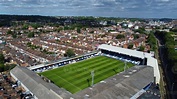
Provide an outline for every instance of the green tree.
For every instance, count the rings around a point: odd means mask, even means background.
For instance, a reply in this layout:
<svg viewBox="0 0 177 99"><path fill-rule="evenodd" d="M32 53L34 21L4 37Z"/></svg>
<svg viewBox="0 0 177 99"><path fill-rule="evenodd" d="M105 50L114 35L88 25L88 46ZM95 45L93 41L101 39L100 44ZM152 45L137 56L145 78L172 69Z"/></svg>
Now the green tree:
<svg viewBox="0 0 177 99"><path fill-rule="evenodd" d="M27 45L29 48L31 46L31 42L28 42Z"/></svg>
<svg viewBox="0 0 177 99"><path fill-rule="evenodd" d="M7 33L8 34L12 34L10 35L14 38L17 38L17 33L16 35L15 31L8 30Z"/></svg>
<svg viewBox="0 0 177 99"><path fill-rule="evenodd" d="M144 51L145 47L141 45L139 48L139 51Z"/></svg>
<svg viewBox="0 0 177 99"><path fill-rule="evenodd" d="M175 72L176 71L177 65L177 52L175 50L175 42L173 36L172 38L172 34L174 33L170 32L156 31L155 34L161 41L165 46L164 49L165 49L164 54L166 57L167 62L168 60L168 65L169 67L167 68L175 68Z"/></svg>
<svg viewBox="0 0 177 99"><path fill-rule="evenodd" d="M33 38L35 34L33 33L35 32L30 32L29 34L28 32L28 37L31 38Z"/></svg>
<svg viewBox="0 0 177 99"><path fill-rule="evenodd" d="M64 30L70 30L70 27L68 26L64 26Z"/></svg>
<svg viewBox="0 0 177 99"><path fill-rule="evenodd" d="M81 33L81 29L79 28L77 28L77 33Z"/></svg>
<svg viewBox="0 0 177 99"><path fill-rule="evenodd" d="M140 28L136 30L135 31L135 32L139 32L140 34L144 34L145 32L145 28Z"/></svg>
<svg viewBox="0 0 177 99"><path fill-rule="evenodd" d="M63 27L60 27L56 30L59 32L63 30Z"/></svg>
<svg viewBox="0 0 177 99"><path fill-rule="evenodd" d="M153 33L150 33L148 36L147 43L150 45L151 49L151 50L155 51L157 48L157 41Z"/></svg>
<svg viewBox="0 0 177 99"><path fill-rule="evenodd" d="M129 44L128 47L128 49L132 49L133 48L133 44Z"/></svg>
<svg viewBox="0 0 177 99"><path fill-rule="evenodd" d="M13 38L17 38L17 34L13 33L12 36Z"/></svg>
<svg viewBox="0 0 177 99"><path fill-rule="evenodd" d="M133 34L134 38L134 39L138 39L139 37L139 35L137 34Z"/></svg>
<svg viewBox="0 0 177 99"><path fill-rule="evenodd" d="M5 59L3 54L1 52L0 57L0 63L4 64L5 63Z"/></svg>
<svg viewBox="0 0 177 99"><path fill-rule="evenodd" d="M12 34L12 32L13 31L9 30L8 29L7 34Z"/></svg>
<svg viewBox="0 0 177 99"><path fill-rule="evenodd" d="M170 31L175 32L177 32L177 28L173 28L175 29L170 29Z"/></svg>
<svg viewBox="0 0 177 99"><path fill-rule="evenodd" d="M24 30L28 29L29 26L26 24L24 24L22 28Z"/></svg>
<svg viewBox="0 0 177 99"><path fill-rule="evenodd" d="M3 72L4 70L4 64L2 63L0 63L0 72Z"/></svg>
<svg viewBox="0 0 177 99"><path fill-rule="evenodd" d="M93 32L95 31L90 31L91 34L95 33Z"/></svg>
<svg viewBox="0 0 177 99"><path fill-rule="evenodd" d="M118 34L116 37L116 39L120 39L125 38L125 36L121 34Z"/></svg>
<svg viewBox="0 0 177 99"><path fill-rule="evenodd" d="M36 29L42 25L38 24L34 23L36 24L31 24L31 26L35 29Z"/></svg>
<svg viewBox="0 0 177 99"><path fill-rule="evenodd" d="M66 57L71 57L75 56L75 54L73 50L71 49L67 49L67 50L64 55Z"/></svg>
<svg viewBox="0 0 177 99"><path fill-rule="evenodd" d="M4 71L7 71L12 69L17 65L15 64L8 64L4 66Z"/></svg>
<svg viewBox="0 0 177 99"><path fill-rule="evenodd" d="M4 71L4 67L5 59L3 54L1 52L0 57L0 72L3 72Z"/></svg>

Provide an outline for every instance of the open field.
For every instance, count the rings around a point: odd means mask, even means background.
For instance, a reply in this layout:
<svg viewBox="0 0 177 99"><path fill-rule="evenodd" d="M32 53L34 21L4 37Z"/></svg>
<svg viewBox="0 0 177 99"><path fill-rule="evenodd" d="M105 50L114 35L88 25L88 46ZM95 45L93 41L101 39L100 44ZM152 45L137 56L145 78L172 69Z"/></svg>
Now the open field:
<svg viewBox="0 0 177 99"><path fill-rule="evenodd" d="M114 59L103 56L99 56L97 57L96 57L79 62L72 64L66 65L68 66L63 66L63 67L51 70L41 73L40 74L46 77L56 84L57 86L62 87L71 92L71 93L75 93L80 91L91 86L92 81L91 78L91 71L95 70L94 71L95 74L94 79L94 83L97 83L103 80L120 72L124 70L124 62ZM134 65L130 63L126 63L129 68L133 66L135 66Z"/></svg>

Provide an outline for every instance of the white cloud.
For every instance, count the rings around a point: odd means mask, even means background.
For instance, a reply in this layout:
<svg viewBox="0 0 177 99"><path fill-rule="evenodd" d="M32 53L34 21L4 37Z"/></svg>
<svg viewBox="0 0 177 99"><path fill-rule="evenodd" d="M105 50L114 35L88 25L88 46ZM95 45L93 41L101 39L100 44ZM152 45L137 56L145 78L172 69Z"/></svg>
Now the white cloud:
<svg viewBox="0 0 177 99"><path fill-rule="evenodd" d="M149 11L152 13L157 13L162 10L165 9L169 9L164 11L168 12L170 9L174 11L175 8L177 8L177 0L0 0L0 9L5 9L0 11L3 12L3 13L7 11L5 8L5 7L14 8L8 10L14 13L24 13L28 11L27 9L34 9L34 11L28 13L35 13L35 12L35 8L36 9L40 10L40 14L41 13L50 14L48 15L59 13L70 15L95 15L106 15L107 13L110 15L119 15L123 16L119 13L124 13L124 15L129 15L135 16L136 14L134 13L143 13L144 16L146 12ZM16 12L14 11L14 9L18 9L20 11ZM137 16L140 15L142 14L137 14ZM46 9L45 10L45 11L42 10ZM39 12L36 12L37 13L39 13Z"/></svg>
<svg viewBox="0 0 177 99"><path fill-rule="evenodd" d="M155 1L164 2L169 2L171 0L157 0Z"/></svg>

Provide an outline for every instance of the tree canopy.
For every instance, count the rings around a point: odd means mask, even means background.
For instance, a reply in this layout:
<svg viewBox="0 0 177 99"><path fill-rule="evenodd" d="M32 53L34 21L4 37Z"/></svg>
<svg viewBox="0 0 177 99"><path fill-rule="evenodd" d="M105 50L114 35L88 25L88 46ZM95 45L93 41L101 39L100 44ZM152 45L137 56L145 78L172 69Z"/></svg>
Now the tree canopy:
<svg viewBox="0 0 177 99"><path fill-rule="evenodd" d="M29 34L28 32L28 37L31 38L35 36L34 32L30 32Z"/></svg>
<svg viewBox="0 0 177 99"><path fill-rule="evenodd" d="M66 57L71 57L75 56L75 54L73 50L71 49L67 49L64 55Z"/></svg>
<svg viewBox="0 0 177 99"><path fill-rule="evenodd" d="M165 48L165 53L164 53L168 61L170 67L172 68L173 67L177 68L177 64L176 66L177 62L177 52L175 50L175 43L174 39L171 34L174 34L171 32L166 32L160 31L156 31L155 34L162 42L164 44Z"/></svg>
<svg viewBox="0 0 177 99"><path fill-rule="evenodd" d="M155 51L157 49L156 44L157 46L157 41L153 33L150 33L148 36L147 43L150 45L151 49L151 50Z"/></svg>
<svg viewBox="0 0 177 99"><path fill-rule="evenodd" d="M125 36L121 34L118 34L116 37L116 39L120 39L125 38Z"/></svg>
<svg viewBox="0 0 177 99"><path fill-rule="evenodd" d="M139 48L139 51L144 51L145 47L141 45Z"/></svg>
<svg viewBox="0 0 177 99"><path fill-rule="evenodd" d="M81 33L81 29L79 28L77 28L77 33Z"/></svg>
<svg viewBox="0 0 177 99"><path fill-rule="evenodd" d="M144 34L145 32L145 28L140 28L136 30L133 31L138 32L141 34Z"/></svg>
<svg viewBox="0 0 177 99"><path fill-rule="evenodd" d="M3 63L4 65L5 60L4 56L1 52L0 55L0 63Z"/></svg>
<svg viewBox="0 0 177 99"><path fill-rule="evenodd" d="M5 59L3 54L1 52L0 54L0 72L3 72L4 71L4 67Z"/></svg>
<svg viewBox="0 0 177 99"><path fill-rule="evenodd" d="M132 49L133 48L133 44L129 44L128 47L128 49Z"/></svg>

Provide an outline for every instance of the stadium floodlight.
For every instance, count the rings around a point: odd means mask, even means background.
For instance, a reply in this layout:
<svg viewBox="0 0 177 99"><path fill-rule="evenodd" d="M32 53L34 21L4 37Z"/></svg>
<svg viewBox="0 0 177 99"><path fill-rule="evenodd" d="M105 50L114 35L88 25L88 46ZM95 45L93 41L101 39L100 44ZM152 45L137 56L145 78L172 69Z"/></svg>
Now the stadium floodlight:
<svg viewBox="0 0 177 99"><path fill-rule="evenodd" d="M91 70L92 82L91 86L93 86L94 82L94 69L92 72Z"/></svg>
<svg viewBox="0 0 177 99"><path fill-rule="evenodd" d="M54 61L56 62L57 53L54 53Z"/></svg>
<svg viewBox="0 0 177 99"><path fill-rule="evenodd" d="M125 69L129 67L127 67L127 62L125 60L124 64L125 63L124 68L124 72L127 70Z"/></svg>
<svg viewBox="0 0 177 99"><path fill-rule="evenodd" d="M143 65L145 65L145 52L143 52L144 59L143 60Z"/></svg>

